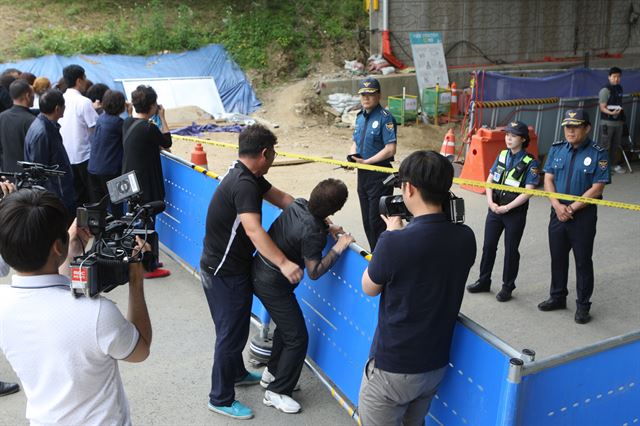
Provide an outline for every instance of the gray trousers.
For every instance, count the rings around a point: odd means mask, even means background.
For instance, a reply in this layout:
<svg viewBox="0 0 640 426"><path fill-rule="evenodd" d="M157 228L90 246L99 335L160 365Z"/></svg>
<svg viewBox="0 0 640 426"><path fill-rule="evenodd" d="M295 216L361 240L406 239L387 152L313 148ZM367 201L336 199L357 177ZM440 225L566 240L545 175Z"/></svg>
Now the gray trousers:
<svg viewBox="0 0 640 426"><path fill-rule="evenodd" d="M621 160L621 155L620 148L622 144L623 122L619 121L615 121L601 120L599 136L597 145L609 151L609 161L611 166L615 166L619 164Z"/></svg>
<svg viewBox="0 0 640 426"><path fill-rule="evenodd" d="M389 426L393 425L416 426L424 425L425 417L428 413L431 402L447 370L446 366L440 369L418 374L403 374L386 372L375 367L373 358L366 364L360 388L358 412L362 426Z"/></svg>

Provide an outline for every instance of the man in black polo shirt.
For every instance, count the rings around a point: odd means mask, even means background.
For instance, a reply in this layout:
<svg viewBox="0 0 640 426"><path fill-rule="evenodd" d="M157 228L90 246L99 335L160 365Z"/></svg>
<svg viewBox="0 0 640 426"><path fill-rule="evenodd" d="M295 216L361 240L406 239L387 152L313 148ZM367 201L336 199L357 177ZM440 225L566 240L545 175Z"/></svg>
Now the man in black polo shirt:
<svg viewBox="0 0 640 426"><path fill-rule="evenodd" d="M7 172L18 172L23 170L17 163L19 161L24 161L24 143L26 134L36 117L30 110L34 102L34 93L32 88L26 80L19 79L14 81L9 88L9 92L13 102L13 106L0 114L0 166L2 171Z"/></svg>
<svg viewBox="0 0 640 426"><path fill-rule="evenodd" d="M215 192L208 209L203 253L201 259L201 278L216 331L216 341L212 371L212 384L208 406L211 411L238 419L247 419L253 417L253 411L235 399L234 386L258 384L262 375L247 372L242 356L249 332L252 297L251 270L252 256L256 249L267 259L293 284L299 282L303 273L298 265L290 261L274 243L261 225L262 199L266 200L283 210L293 201L293 197L274 187L264 178L276 156L274 146L277 142L275 135L263 126L254 125L246 128L239 136L239 159L232 166L222 180Z"/></svg>
<svg viewBox="0 0 640 426"><path fill-rule="evenodd" d="M363 426L380 425L422 425L433 397L446 372L454 327L460 307L468 274L476 255L475 236L469 226L450 223L443 212L443 203L448 199L453 177L453 168L447 159L432 151L416 151L403 161L399 171L404 202L414 217L410 224L403 228L401 219L397 217L385 218L387 231L381 234L369 265L362 277L363 292L371 296L381 294L377 327L362 381L359 398L359 413Z"/></svg>

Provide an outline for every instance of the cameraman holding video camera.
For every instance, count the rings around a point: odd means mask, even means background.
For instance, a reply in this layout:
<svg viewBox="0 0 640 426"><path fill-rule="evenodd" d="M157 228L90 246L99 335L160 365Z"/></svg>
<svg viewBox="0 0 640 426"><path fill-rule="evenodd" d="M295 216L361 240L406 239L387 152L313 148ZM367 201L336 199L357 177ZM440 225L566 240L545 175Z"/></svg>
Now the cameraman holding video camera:
<svg viewBox="0 0 640 426"><path fill-rule="evenodd" d="M454 328L461 304L469 271L475 260L476 250L475 236L468 226L451 222L444 212L443 205L449 202L454 169L447 159L433 151L416 151L409 156L400 164L399 175L404 203L414 219L404 228L400 217L383 217L387 225L387 231L381 234L368 267L362 275L362 290L371 297L380 294L378 323L361 384L359 399L359 415L363 426L380 425L422 425L432 399L445 375Z"/></svg>
<svg viewBox="0 0 640 426"><path fill-rule="evenodd" d="M0 347L20 379L27 397L26 417L34 424L110 424L131 425L128 403L118 369L117 361L140 362L148 358L151 341L151 326L144 296L142 264L138 263L130 265L129 303L126 320L112 301L101 297L71 297L68 263L74 255L78 255L89 240L89 233L73 223L67 232L66 226L68 213L62 201L53 193L35 189L23 189L6 196L0 203L0 255L16 271L10 286L0 286Z"/></svg>

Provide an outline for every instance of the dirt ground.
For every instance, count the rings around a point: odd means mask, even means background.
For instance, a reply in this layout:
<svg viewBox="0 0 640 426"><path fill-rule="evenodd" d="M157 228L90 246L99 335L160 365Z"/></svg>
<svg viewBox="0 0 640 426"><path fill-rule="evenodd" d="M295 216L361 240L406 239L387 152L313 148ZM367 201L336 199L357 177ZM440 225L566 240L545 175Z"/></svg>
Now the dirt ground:
<svg viewBox="0 0 640 426"><path fill-rule="evenodd" d="M264 91L258 94L264 106L252 116L268 125L278 138L277 151L344 160L350 148L353 129L329 124L327 119L323 114L310 115L300 111L309 110L303 106L317 101L311 86L311 78L286 84ZM360 242L364 242L364 234L361 227L356 185L356 171L347 170L331 165L316 163L293 165L284 165L292 159L278 157L266 178L275 185L296 197L308 197L314 186L320 181L329 177L341 179L347 184L350 194L349 200L343 210L336 215L336 220L350 230ZM409 126L398 126L398 151L394 165L396 168L404 158L412 152L419 149L432 149L439 151L447 127L438 127L415 123ZM205 145L210 170L219 174L223 173L237 156L236 150ZM168 111L168 118L170 126L184 125L192 119L200 123L207 121L197 113L187 110L179 113ZM194 143L175 139L172 152L189 160ZM201 137L217 141L237 144L238 133L209 133Z"/></svg>

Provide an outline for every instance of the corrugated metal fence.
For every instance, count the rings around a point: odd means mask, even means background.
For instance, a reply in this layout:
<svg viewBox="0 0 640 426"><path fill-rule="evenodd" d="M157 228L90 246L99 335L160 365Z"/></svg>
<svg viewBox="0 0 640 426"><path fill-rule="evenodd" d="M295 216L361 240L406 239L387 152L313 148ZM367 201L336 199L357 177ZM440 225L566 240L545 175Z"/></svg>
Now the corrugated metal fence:
<svg viewBox="0 0 640 426"><path fill-rule="evenodd" d="M508 101L478 102L472 103L473 117L471 121L476 127L486 126L492 128L504 126L510 121L519 120L533 127L538 135L538 147L541 156L545 155L549 150L553 142L557 141L563 138L562 130L560 124L566 111L575 108L583 108L588 111L592 122L591 138L596 139L600 121L598 97L581 97L579 98L563 98L523 99ZM623 96L622 105L626 115L626 121L629 127L631 139L636 147L639 145L640 133L640 92Z"/></svg>

